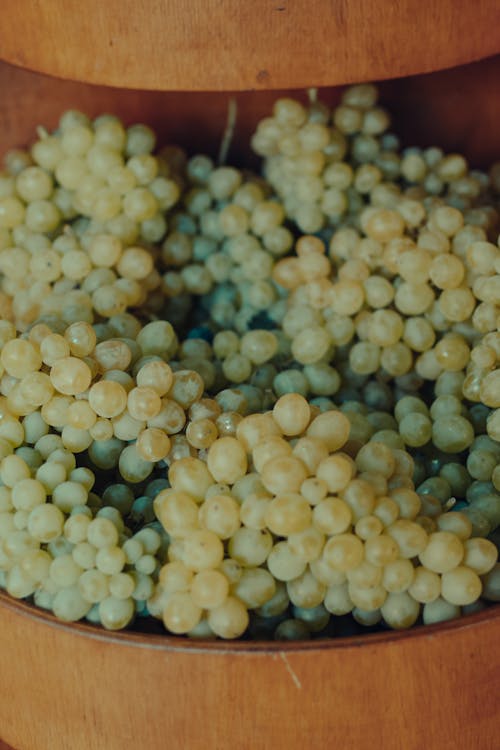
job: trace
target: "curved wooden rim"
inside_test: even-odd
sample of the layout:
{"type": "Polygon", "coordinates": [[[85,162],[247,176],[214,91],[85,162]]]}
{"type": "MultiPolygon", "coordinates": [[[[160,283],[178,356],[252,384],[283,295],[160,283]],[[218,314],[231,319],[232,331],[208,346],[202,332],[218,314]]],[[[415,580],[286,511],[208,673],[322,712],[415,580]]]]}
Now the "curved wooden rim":
{"type": "Polygon", "coordinates": [[[458,54],[440,62],[427,64],[420,62],[385,71],[370,67],[369,72],[342,76],[324,75],[292,82],[288,77],[281,76],[272,82],[246,79],[241,83],[231,78],[222,85],[214,80],[207,85],[184,80],[176,86],[171,81],[169,86],[163,81],[154,84],[143,78],[127,78],[125,84],[120,76],[90,75],[79,71],[78,69],[66,71],[32,60],[26,63],[0,48],[0,63],[9,65],[35,75],[42,75],[54,80],[68,83],[83,84],[122,91],[139,91],[155,93],[165,92],[187,94],[242,94],[262,91],[277,92],[284,90],[291,92],[302,92],[312,87],[326,89],[342,87],[367,82],[381,82],[407,78],[419,75],[430,75],[481,62],[494,58],[500,54],[500,47],[496,45],[466,56],[458,54]]]}
{"type": "Polygon", "coordinates": [[[0,46],[2,58],[14,64],[66,79],[99,84],[155,90],[246,90],[335,85],[371,79],[383,79],[439,70],[480,59],[499,52],[497,0],[457,3],[452,0],[401,0],[397,3],[362,0],[338,0],[328,3],[323,0],[271,3],[266,0],[253,0],[252,4],[227,0],[130,0],[87,0],[83,5],[75,0],[46,0],[42,3],[2,0],[2,23],[0,27],[0,46]],[[22,28],[22,40],[15,31],[22,28]]]}
{"type": "Polygon", "coordinates": [[[53,615],[21,600],[14,599],[4,592],[0,590],[0,609],[5,608],[19,616],[29,619],[37,625],[44,625],[80,637],[120,645],[156,650],[187,653],[217,653],[225,655],[257,653],[273,654],[285,651],[294,652],[322,652],[326,650],[351,649],[366,646],[382,646],[405,640],[433,638],[438,635],[452,631],[467,631],[478,626],[496,623],[500,632],[500,604],[495,604],[483,611],[453,620],[433,625],[421,626],[409,630],[391,631],[354,636],[293,642],[247,641],[226,641],[192,640],[167,635],[145,634],[132,631],[122,631],[116,632],[103,630],[89,624],[79,623],[66,623],[59,620],[53,615]]]}

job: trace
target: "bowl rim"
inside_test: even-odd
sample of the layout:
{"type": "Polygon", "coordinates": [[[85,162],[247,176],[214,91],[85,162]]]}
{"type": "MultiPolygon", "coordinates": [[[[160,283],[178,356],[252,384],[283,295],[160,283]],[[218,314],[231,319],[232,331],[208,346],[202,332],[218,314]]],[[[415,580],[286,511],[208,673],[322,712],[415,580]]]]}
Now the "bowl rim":
{"type": "Polygon", "coordinates": [[[480,626],[496,626],[500,636],[500,603],[493,603],[482,611],[440,623],[401,630],[390,630],[383,632],[328,638],[320,638],[307,641],[256,641],[189,639],[184,636],[165,635],[142,633],[133,630],[111,631],[102,629],[97,626],[81,622],[66,622],[59,620],[51,613],[22,600],[15,599],[0,589],[0,610],[7,610],[16,616],[24,618],[39,627],[45,626],[72,636],[117,645],[175,653],[192,654],[209,653],[229,656],[238,654],[253,655],[275,655],[284,651],[291,652],[319,652],[343,650],[372,646],[384,647],[410,640],[417,641],[425,640],[442,634],[451,635],[480,626]]]}

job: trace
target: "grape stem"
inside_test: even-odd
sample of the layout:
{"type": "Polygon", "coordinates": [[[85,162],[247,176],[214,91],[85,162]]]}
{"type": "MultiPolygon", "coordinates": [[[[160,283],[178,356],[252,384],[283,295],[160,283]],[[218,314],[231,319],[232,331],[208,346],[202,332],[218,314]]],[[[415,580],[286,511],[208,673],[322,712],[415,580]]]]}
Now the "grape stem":
{"type": "Polygon", "coordinates": [[[233,97],[228,100],[228,105],[226,125],[221,142],[218,157],[218,165],[221,166],[225,164],[234,134],[237,117],[237,104],[236,99],[233,97]]]}
{"type": "Polygon", "coordinates": [[[310,104],[315,104],[317,101],[318,89],[314,87],[310,87],[307,91],[310,104]]]}

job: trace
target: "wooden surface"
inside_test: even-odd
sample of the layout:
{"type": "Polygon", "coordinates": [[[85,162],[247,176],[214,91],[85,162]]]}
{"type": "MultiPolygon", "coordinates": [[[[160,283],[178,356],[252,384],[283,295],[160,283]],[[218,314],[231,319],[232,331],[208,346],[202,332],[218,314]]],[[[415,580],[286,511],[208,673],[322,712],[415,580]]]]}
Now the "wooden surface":
{"type": "MultiPolygon", "coordinates": [[[[206,151],[216,154],[224,130],[230,93],[215,93],[145,92],[100,87],[60,80],[26,71],[0,62],[0,90],[3,96],[0,111],[0,155],[11,147],[25,145],[33,141],[37,124],[41,124],[54,129],[60,115],[65,109],[78,107],[92,116],[107,111],[120,115],[127,123],[145,121],[155,128],[163,142],[177,142],[195,152],[206,151]]],[[[429,75],[419,75],[380,84],[381,98],[394,115],[394,130],[401,134],[406,145],[438,145],[466,154],[474,166],[487,166],[491,161],[500,159],[500,142],[498,124],[500,120],[500,55],[484,61],[429,75]]],[[[238,163],[248,162],[249,139],[259,119],[269,114],[279,92],[255,91],[235,94],[238,110],[235,138],[228,157],[238,163]]],[[[338,99],[340,89],[327,89],[320,92],[320,98],[330,104],[338,99]]],[[[296,93],[303,99],[307,96],[305,91],[296,93]]]]}
{"type": "Polygon", "coordinates": [[[168,746],[188,750],[310,750],[325,747],[341,750],[466,750],[497,750],[500,700],[500,606],[461,621],[400,633],[391,633],[302,644],[195,643],[169,637],[106,633],[81,625],[67,626],[0,595],[1,670],[0,691],[0,725],[3,738],[18,750],[121,750],[128,748],[163,750],[168,746]]]}
{"type": "Polygon", "coordinates": [[[475,60],[500,52],[500,5],[497,0],[402,0],[398,2],[365,0],[147,0],[49,0],[1,0],[0,57],[22,66],[66,78],[116,86],[164,90],[195,90],[262,89],[329,85],[371,79],[378,79],[436,70],[475,60]]]}
{"type": "MultiPolygon", "coordinates": [[[[498,721],[500,710],[500,606],[460,622],[402,633],[302,645],[188,644],[174,638],[101,633],[83,626],[64,626],[0,595],[0,736],[16,750],[165,750],[166,746],[189,750],[314,750],[323,746],[339,750],[499,750],[498,721]]],[[[130,121],[145,120],[161,130],[163,141],[177,141],[195,150],[215,150],[223,131],[229,94],[188,94],[124,91],[55,80],[0,63],[0,151],[31,141],[37,123],[53,127],[63,109],[76,106],[92,114],[110,110],[130,121]]],[[[399,108],[396,123],[406,143],[437,144],[464,152],[473,163],[483,165],[500,156],[498,123],[500,119],[499,57],[464,68],[382,84],[382,100],[399,108]]],[[[72,45],[47,46],[44,59],[33,40],[33,30],[18,15],[41,6],[46,10],[44,24],[58,23],[55,0],[34,2],[3,0],[0,30],[0,54],[9,57],[8,39],[21,38],[25,61],[60,61],[59,73],[138,86],[189,87],[179,68],[173,68],[168,30],[162,29],[162,68],[152,63],[159,50],[143,44],[141,66],[132,45],[128,64],[116,53],[115,79],[104,72],[108,54],[93,37],[101,32],[99,23],[90,23],[93,0],[88,0],[77,31],[65,20],[64,37],[72,45]],[[74,53],[85,34],[92,59],[74,53]],[[139,77],[149,72],[142,62],[150,61],[149,84],[139,77]],[[71,46],[71,58],[62,55],[71,46]]],[[[441,66],[498,50],[498,26],[480,24],[497,3],[435,3],[434,13],[447,13],[447,35],[461,34],[461,52],[455,55],[452,45],[438,45],[424,22],[396,44],[369,49],[384,65],[371,68],[369,78],[388,75],[387,61],[397,54],[406,66],[406,49],[424,44],[418,70],[434,67],[439,52],[441,66]],[[481,54],[470,50],[481,34],[481,54]],[[479,14],[473,24],[467,9],[479,14]]],[[[293,80],[294,87],[341,80],[346,51],[338,42],[335,60],[325,65],[325,45],[315,44],[324,79],[279,77],[278,35],[268,79],[255,80],[263,49],[256,49],[248,67],[227,66],[231,50],[219,41],[220,62],[205,53],[205,65],[197,64],[198,88],[204,88],[210,75],[214,87],[239,87],[284,86],[293,80]]],[[[239,121],[232,158],[242,161],[254,123],[268,111],[275,94],[258,91],[238,95],[239,121]]],[[[361,2],[331,4],[345,25],[361,7],[361,2]]],[[[311,58],[285,58],[311,74],[311,58]]],[[[276,13],[292,15],[298,6],[282,1],[276,13]]],[[[354,54],[350,69],[353,80],[364,77],[354,54]]],[[[259,19],[258,2],[237,5],[241,17],[250,7],[259,19]]],[[[402,2],[398,8],[423,8],[423,3],[402,2]]],[[[330,89],[324,96],[333,103],[339,91],[330,89]]],[[[161,3],[148,3],[153,18],[161,3]]],[[[114,0],[99,5],[103,11],[114,7],[114,0]]],[[[191,51],[194,65],[203,49],[191,51]]],[[[393,74],[416,69],[392,67],[393,74]]],[[[128,17],[130,30],[135,28],[133,14],[128,17]]],[[[77,4],[64,0],[66,11],[77,4]]]]}

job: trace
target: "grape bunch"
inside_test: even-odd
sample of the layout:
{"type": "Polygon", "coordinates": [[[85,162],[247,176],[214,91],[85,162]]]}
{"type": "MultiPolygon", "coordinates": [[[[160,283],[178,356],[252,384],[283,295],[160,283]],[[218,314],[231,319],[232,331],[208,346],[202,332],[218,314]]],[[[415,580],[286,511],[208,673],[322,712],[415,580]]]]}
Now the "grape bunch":
{"type": "Polygon", "coordinates": [[[400,628],[449,620],[500,600],[499,532],[500,520],[500,170],[495,164],[488,173],[471,169],[463,156],[436,149],[401,148],[373,85],[347,88],[336,107],[281,98],[258,126],[250,145],[263,159],[260,175],[170,146],[156,149],[156,135],[145,125],[124,126],[117,117],[65,112],[53,134],[40,127],[32,148],[8,152],[0,178],[0,588],[67,621],[85,620],[108,629],[161,627],[168,633],[196,638],[300,639],[334,635],[347,627],[400,628]]]}

